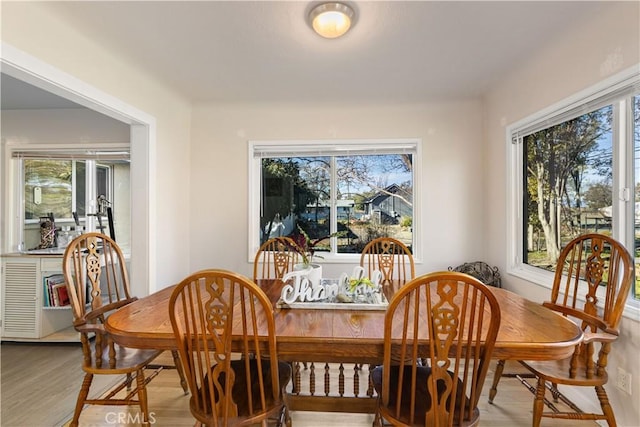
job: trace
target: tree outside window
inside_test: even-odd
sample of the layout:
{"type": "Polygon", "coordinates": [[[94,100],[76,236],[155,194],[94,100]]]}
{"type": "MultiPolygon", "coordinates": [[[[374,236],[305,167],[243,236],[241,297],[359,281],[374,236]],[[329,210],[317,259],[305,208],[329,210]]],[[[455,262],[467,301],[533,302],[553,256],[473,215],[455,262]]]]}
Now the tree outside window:
{"type": "Polygon", "coordinates": [[[344,156],[334,155],[261,158],[261,194],[260,243],[277,236],[295,236],[303,230],[312,240],[322,239],[316,250],[335,253],[359,253],[369,241],[381,236],[396,237],[412,248],[413,242],[412,224],[413,216],[413,154],[365,154],[344,156]],[[335,246],[331,246],[330,235],[337,235],[335,246]]]}
{"type": "Polygon", "coordinates": [[[612,174],[611,105],[523,137],[526,172],[525,199],[525,245],[524,258],[526,263],[554,270],[560,252],[564,244],[578,235],[592,232],[610,234],[612,223],[611,211],[612,199],[612,174]]]}
{"type": "MultiPolygon", "coordinates": [[[[581,234],[598,233],[610,235],[623,243],[639,261],[640,233],[640,98],[637,75],[625,75],[615,84],[599,86],[584,92],[583,102],[573,98],[570,103],[559,102],[555,111],[544,111],[511,126],[509,132],[513,143],[509,151],[514,163],[510,174],[512,178],[511,195],[513,202],[510,219],[514,232],[509,243],[511,261],[510,271],[519,276],[543,284],[547,275],[538,269],[554,272],[560,251],[568,241],[581,234]]],[[[633,294],[635,305],[640,299],[640,282],[637,275],[633,294]]]]}

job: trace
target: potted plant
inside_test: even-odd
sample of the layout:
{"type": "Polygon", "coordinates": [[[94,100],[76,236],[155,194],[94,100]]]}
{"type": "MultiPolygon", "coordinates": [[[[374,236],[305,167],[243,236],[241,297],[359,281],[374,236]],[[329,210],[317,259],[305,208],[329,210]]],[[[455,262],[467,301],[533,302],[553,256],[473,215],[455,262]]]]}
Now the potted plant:
{"type": "Polygon", "coordinates": [[[323,258],[315,253],[320,246],[321,248],[321,242],[332,237],[339,237],[347,233],[343,231],[338,232],[312,240],[304,229],[298,225],[297,226],[299,233],[290,236],[294,243],[293,249],[301,256],[301,263],[294,267],[294,269],[301,270],[309,269],[308,277],[312,284],[319,283],[322,276],[322,265],[313,262],[314,257],[323,258]]]}

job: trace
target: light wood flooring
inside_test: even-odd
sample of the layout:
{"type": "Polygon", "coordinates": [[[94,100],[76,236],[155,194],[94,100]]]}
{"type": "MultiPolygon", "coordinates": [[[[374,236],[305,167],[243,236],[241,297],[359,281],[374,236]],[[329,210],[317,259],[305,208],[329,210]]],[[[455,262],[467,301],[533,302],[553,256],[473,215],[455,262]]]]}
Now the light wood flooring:
{"type": "MultiPolygon", "coordinates": [[[[70,420],[82,377],[80,366],[81,351],[78,345],[32,345],[3,343],[0,349],[0,357],[2,361],[0,398],[0,426],[5,427],[36,427],[65,426],[70,420]]],[[[493,375],[490,371],[485,384],[485,391],[480,401],[481,426],[503,427],[531,426],[532,395],[515,379],[503,378],[494,404],[488,404],[486,395],[493,375]]],[[[149,403],[153,417],[154,425],[177,427],[195,425],[188,408],[189,397],[183,393],[175,370],[164,370],[148,385],[149,403]]],[[[326,413],[292,411],[292,423],[294,427],[370,427],[374,416],[366,414],[326,413]]],[[[130,422],[136,416],[137,408],[93,406],[87,406],[80,417],[80,426],[133,426],[138,424],[130,422]]],[[[597,427],[595,422],[543,419],[541,427],[597,427]]],[[[102,379],[101,383],[92,386],[92,395],[101,394],[116,379],[102,379]]],[[[166,360],[170,362],[170,354],[166,360]]]]}
{"type": "MultiPolygon", "coordinates": [[[[2,427],[28,427],[60,426],[67,420],[74,407],[84,373],[81,369],[82,353],[79,343],[38,344],[3,342],[0,346],[0,423],[2,427]]],[[[92,388],[92,396],[98,396],[112,386],[117,378],[108,376],[95,379],[92,388]]]]}

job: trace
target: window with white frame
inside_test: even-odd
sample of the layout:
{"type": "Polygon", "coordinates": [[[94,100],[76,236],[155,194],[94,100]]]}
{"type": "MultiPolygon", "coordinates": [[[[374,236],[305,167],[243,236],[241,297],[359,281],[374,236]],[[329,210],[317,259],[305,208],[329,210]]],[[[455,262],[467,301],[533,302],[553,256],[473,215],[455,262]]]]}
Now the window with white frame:
{"type": "Polygon", "coordinates": [[[298,241],[308,238],[325,260],[352,262],[370,240],[382,236],[391,236],[400,240],[413,250],[415,246],[414,220],[417,216],[415,199],[419,158],[419,141],[415,139],[382,140],[312,141],[250,141],[249,146],[250,193],[249,260],[253,257],[259,245],[271,237],[288,236],[298,241]]]}
{"type": "Polygon", "coordinates": [[[15,166],[14,181],[19,184],[15,193],[16,225],[16,244],[18,249],[26,251],[54,247],[63,248],[68,239],[74,235],[73,231],[101,231],[114,237],[119,234],[124,250],[128,250],[130,215],[130,167],[128,150],[109,150],[98,153],[81,149],[13,147],[10,154],[15,166]],[[45,240],[42,235],[45,224],[51,229],[51,239],[45,240]]]}
{"type": "MultiPolygon", "coordinates": [[[[638,259],[637,244],[640,240],[640,74],[635,67],[554,106],[508,127],[507,133],[510,168],[510,231],[508,268],[511,273],[537,283],[548,284],[560,251],[567,242],[578,235],[596,232],[610,235],[618,240],[638,259]]],[[[640,300],[640,285],[637,279],[630,303],[636,305],[640,300]]]]}
{"type": "Polygon", "coordinates": [[[32,158],[23,160],[24,180],[24,201],[25,205],[24,216],[25,221],[29,222],[51,213],[56,219],[71,220],[74,212],[80,217],[84,217],[88,211],[85,207],[87,170],[95,168],[95,194],[104,196],[107,200],[111,200],[111,186],[112,165],[97,163],[93,160],[32,158]]]}

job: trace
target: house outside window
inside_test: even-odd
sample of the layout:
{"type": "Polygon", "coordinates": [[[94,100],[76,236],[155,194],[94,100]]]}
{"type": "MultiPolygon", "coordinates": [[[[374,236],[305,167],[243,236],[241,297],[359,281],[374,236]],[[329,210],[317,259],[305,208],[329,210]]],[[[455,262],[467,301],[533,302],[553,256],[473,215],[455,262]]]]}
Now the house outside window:
{"type": "Polygon", "coordinates": [[[395,140],[303,141],[250,141],[250,225],[249,259],[253,257],[260,244],[272,237],[287,236],[298,238],[305,233],[315,244],[323,259],[336,262],[353,262],[367,243],[377,237],[388,236],[399,239],[411,249],[415,247],[415,219],[417,215],[415,204],[417,164],[419,145],[417,140],[399,139],[395,140]]]}
{"type": "MultiPolygon", "coordinates": [[[[586,233],[600,233],[612,236],[618,240],[638,259],[637,244],[640,240],[640,130],[640,77],[637,71],[628,70],[612,79],[508,127],[507,133],[510,168],[510,229],[508,269],[513,274],[534,282],[549,286],[560,251],[569,240],[586,233]]],[[[636,277],[629,305],[640,306],[640,283],[636,277]]]]}

